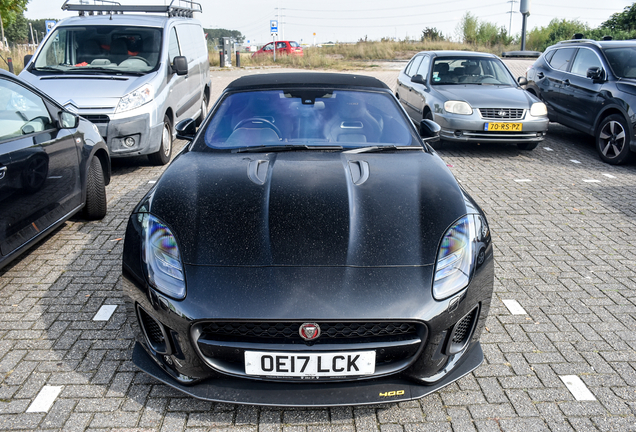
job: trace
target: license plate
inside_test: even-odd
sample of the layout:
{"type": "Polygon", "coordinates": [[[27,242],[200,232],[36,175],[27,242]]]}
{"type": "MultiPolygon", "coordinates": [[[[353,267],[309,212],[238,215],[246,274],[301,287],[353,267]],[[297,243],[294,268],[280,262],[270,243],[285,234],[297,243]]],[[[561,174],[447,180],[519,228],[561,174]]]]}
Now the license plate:
{"type": "Polygon", "coordinates": [[[490,123],[485,123],[484,128],[485,131],[522,131],[522,123],[513,123],[495,122],[490,123]]]}
{"type": "Polygon", "coordinates": [[[375,373],[375,351],[348,352],[338,353],[300,353],[278,352],[265,352],[245,351],[245,371],[247,375],[273,376],[284,377],[329,377],[363,375],[369,375],[375,373]]]}

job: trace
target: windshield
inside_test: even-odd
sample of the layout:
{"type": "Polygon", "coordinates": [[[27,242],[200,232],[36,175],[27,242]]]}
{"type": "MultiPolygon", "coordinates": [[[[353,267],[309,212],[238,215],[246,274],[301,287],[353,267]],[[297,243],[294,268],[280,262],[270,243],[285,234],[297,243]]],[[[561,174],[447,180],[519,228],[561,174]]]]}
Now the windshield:
{"type": "Polygon", "coordinates": [[[220,103],[206,127],[204,135],[204,144],[194,148],[234,149],[247,147],[293,145],[322,146],[334,148],[334,142],[339,147],[384,146],[420,146],[413,129],[403,114],[392,95],[378,92],[320,89],[297,89],[287,90],[251,91],[227,94],[220,103]]]}
{"type": "Polygon", "coordinates": [[[477,85],[484,84],[516,86],[513,78],[501,61],[496,58],[462,57],[443,57],[434,59],[433,70],[430,84],[437,85],[473,84],[477,85]]]}
{"type": "Polygon", "coordinates": [[[623,78],[636,78],[636,46],[634,47],[627,47],[603,49],[606,55],[609,63],[616,76],[623,78]]]}
{"type": "Polygon", "coordinates": [[[144,27],[112,26],[84,26],[80,27],[58,27],[47,40],[34,63],[34,69],[41,71],[53,71],[59,73],[146,73],[154,69],[158,65],[161,43],[161,29],[144,27]]]}

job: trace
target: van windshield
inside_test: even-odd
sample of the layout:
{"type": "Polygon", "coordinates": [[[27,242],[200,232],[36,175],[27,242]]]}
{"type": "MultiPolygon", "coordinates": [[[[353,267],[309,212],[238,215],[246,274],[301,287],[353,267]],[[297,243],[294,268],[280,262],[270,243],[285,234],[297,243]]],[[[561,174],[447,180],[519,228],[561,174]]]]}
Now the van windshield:
{"type": "Polygon", "coordinates": [[[60,27],[55,29],[53,34],[48,38],[34,62],[34,70],[59,73],[69,73],[144,74],[155,69],[159,61],[162,32],[160,28],[120,26],[78,26],[76,27],[60,27]]]}

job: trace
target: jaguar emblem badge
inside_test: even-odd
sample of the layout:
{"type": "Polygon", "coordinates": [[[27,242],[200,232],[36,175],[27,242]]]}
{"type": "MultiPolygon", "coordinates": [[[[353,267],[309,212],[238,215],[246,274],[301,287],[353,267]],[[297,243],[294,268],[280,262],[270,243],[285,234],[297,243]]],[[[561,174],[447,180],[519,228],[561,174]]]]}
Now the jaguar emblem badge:
{"type": "Polygon", "coordinates": [[[321,332],[319,325],[315,323],[303,323],[299,329],[299,334],[304,340],[308,341],[316,339],[320,336],[321,332]]]}

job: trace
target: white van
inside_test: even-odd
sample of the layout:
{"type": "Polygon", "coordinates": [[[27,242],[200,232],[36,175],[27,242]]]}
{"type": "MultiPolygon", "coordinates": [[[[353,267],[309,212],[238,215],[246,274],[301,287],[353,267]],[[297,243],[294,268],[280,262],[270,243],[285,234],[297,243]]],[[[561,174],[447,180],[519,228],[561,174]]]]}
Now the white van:
{"type": "Polygon", "coordinates": [[[21,72],[20,77],[54,98],[66,108],[93,122],[106,142],[112,158],[147,155],[153,164],[162,165],[170,162],[175,124],[184,118],[197,118],[201,121],[206,116],[210,92],[209,60],[205,36],[200,22],[192,18],[195,12],[202,12],[201,4],[190,1],[180,1],[188,7],[174,6],[175,0],[169,6],[127,5],[104,1],[99,4],[72,4],[67,0],[61,9],[79,12],[79,16],[66,19],[58,23],[43,41],[31,60],[25,57],[25,69],[21,72]]]}

